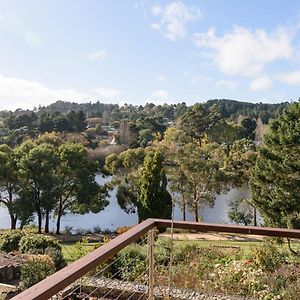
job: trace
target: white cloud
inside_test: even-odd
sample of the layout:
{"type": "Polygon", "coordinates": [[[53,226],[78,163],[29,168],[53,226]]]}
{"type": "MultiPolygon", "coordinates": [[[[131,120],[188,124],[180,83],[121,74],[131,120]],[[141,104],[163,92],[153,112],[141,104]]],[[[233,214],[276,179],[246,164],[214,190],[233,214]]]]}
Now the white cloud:
{"type": "Polygon", "coordinates": [[[101,87],[85,92],[80,91],[76,89],[52,89],[39,82],[26,80],[17,78],[7,77],[0,75],[0,109],[7,109],[14,110],[18,108],[33,108],[34,106],[47,105],[58,100],[63,100],[79,102],[83,102],[96,100],[107,101],[117,100],[116,98],[121,94],[118,90],[101,87]]]}
{"type": "Polygon", "coordinates": [[[268,77],[264,76],[262,76],[253,80],[250,85],[250,89],[253,91],[265,91],[270,89],[272,85],[272,80],[268,77]]]}
{"type": "Polygon", "coordinates": [[[282,82],[289,85],[300,85],[300,71],[295,71],[293,72],[287,73],[283,73],[277,76],[277,79],[282,82]]]}
{"type": "Polygon", "coordinates": [[[265,65],[279,59],[290,59],[293,53],[292,41],[294,34],[292,31],[282,27],[271,33],[269,33],[261,29],[254,30],[254,31],[241,27],[234,27],[233,31],[225,33],[223,36],[216,36],[215,28],[211,28],[205,33],[198,33],[194,34],[196,45],[200,48],[206,48],[212,50],[210,53],[211,57],[216,65],[224,74],[229,75],[257,76],[263,69],[265,65]]]}
{"type": "Polygon", "coordinates": [[[234,81],[230,80],[219,80],[216,84],[217,87],[225,87],[227,89],[232,91],[236,89],[237,85],[238,84],[234,81]]]}
{"type": "Polygon", "coordinates": [[[92,60],[103,60],[107,55],[106,51],[102,49],[95,51],[89,54],[89,59],[92,60]]]}
{"type": "Polygon", "coordinates": [[[174,42],[177,38],[181,38],[186,36],[186,25],[191,22],[201,17],[201,13],[198,7],[192,6],[186,6],[182,1],[177,1],[169,4],[163,8],[160,6],[154,6],[151,10],[153,15],[160,18],[159,22],[153,23],[151,26],[151,28],[160,32],[166,37],[174,42]]]}
{"type": "Polygon", "coordinates": [[[164,83],[167,79],[167,77],[163,75],[160,75],[157,77],[157,81],[160,83],[164,83]]]}

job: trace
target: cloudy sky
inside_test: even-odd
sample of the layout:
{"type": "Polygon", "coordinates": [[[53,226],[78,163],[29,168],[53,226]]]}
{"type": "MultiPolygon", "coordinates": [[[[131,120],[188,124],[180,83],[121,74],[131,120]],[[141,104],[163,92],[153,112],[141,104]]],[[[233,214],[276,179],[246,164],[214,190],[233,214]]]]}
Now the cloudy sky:
{"type": "Polygon", "coordinates": [[[92,0],[0,0],[0,109],[32,108],[59,100],[82,102],[99,100],[103,102],[143,104],[147,102],[160,103],[173,103],[185,101],[189,104],[214,98],[225,98],[256,102],[275,102],[297,100],[300,95],[300,0],[253,0],[249,1],[235,0],[178,1],[92,0]]]}

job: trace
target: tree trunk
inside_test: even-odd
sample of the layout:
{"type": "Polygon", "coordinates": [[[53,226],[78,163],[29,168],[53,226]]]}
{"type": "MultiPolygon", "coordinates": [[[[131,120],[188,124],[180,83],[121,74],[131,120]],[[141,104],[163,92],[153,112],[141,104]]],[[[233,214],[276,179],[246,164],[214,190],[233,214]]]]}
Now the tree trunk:
{"type": "Polygon", "coordinates": [[[45,222],[45,233],[49,233],[49,214],[50,214],[48,209],[47,211],[46,209],[45,222]]]}
{"type": "Polygon", "coordinates": [[[38,221],[38,233],[41,234],[42,232],[42,214],[40,210],[37,211],[38,221]]]}
{"type": "Polygon", "coordinates": [[[183,203],[183,221],[186,221],[186,204],[184,200],[183,203]]]}
{"type": "Polygon", "coordinates": [[[56,230],[56,234],[59,235],[60,233],[60,228],[61,216],[61,212],[59,211],[57,218],[56,230]]]}
{"type": "Polygon", "coordinates": [[[253,216],[254,226],[257,226],[257,210],[255,206],[253,206],[253,216]]]}
{"type": "Polygon", "coordinates": [[[198,204],[196,201],[194,205],[194,210],[195,222],[199,222],[199,217],[198,208],[198,204]]]}
{"type": "Polygon", "coordinates": [[[16,215],[12,214],[10,214],[11,224],[11,230],[16,229],[17,217],[16,215]]]}

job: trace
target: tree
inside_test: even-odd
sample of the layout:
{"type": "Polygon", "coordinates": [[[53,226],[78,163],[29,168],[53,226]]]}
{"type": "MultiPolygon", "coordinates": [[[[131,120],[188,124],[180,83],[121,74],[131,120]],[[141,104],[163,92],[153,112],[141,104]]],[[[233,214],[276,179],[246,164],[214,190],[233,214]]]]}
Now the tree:
{"type": "Polygon", "coordinates": [[[15,229],[18,217],[18,211],[16,201],[17,203],[17,198],[16,194],[19,178],[18,170],[17,165],[17,159],[14,153],[13,149],[6,145],[0,145],[0,188],[1,194],[0,203],[4,204],[8,210],[10,216],[11,222],[11,229],[15,229]]]}
{"type": "Polygon", "coordinates": [[[111,184],[117,186],[117,193],[116,195],[119,206],[124,209],[126,213],[133,213],[137,211],[139,195],[140,195],[140,184],[141,168],[143,164],[145,156],[145,150],[142,148],[138,148],[136,149],[129,149],[123,152],[118,156],[115,154],[111,154],[106,158],[105,167],[110,173],[114,175],[111,184]]]}
{"type": "Polygon", "coordinates": [[[38,123],[38,128],[39,132],[43,133],[46,132],[50,132],[54,131],[54,123],[50,115],[46,113],[43,113],[40,117],[38,123]]]}
{"type": "Polygon", "coordinates": [[[140,183],[140,193],[138,201],[138,210],[139,222],[148,218],[165,218],[170,219],[172,212],[172,199],[170,194],[167,189],[167,179],[162,163],[162,156],[160,152],[157,151],[153,154],[148,154],[145,158],[141,174],[140,183]]]}
{"type": "Polygon", "coordinates": [[[55,209],[55,215],[57,215],[56,233],[60,234],[60,227],[61,217],[67,212],[79,213],[83,214],[89,212],[97,213],[104,209],[109,203],[106,199],[108,195],[106,186],[99,186],[95,180],[95,174],[97,170],[97,164],[89,160],[87,150],[82,144],[64,143],[58,149],[59,163],[55,172],[57,179],[55,209]]]}
{"type": "Polygon", "coordinates": [[[279,227],[296,228],[300,228],[300,195],[299,191],[300,181],[300,102],[292,104],[286,108],[281,116],[274,120],[271,124],[269,133],[265,135],[264,143],[259,149],[259,154],[255,165],[251,173],[251,188],[253,195],[253,201],[260,211],[267,225],[279,227]]]}
{"type": "Polygon", "coordinates": [[[246,137],[246,132],[244,128],[236,124],[227,122],[228,121],[222,120],[217,124],[211,127],[207,130],[207,136],[209,141],[214,142],[221,144],[224,143],[228,145],[232,145],[235,141],[243,138],[246,137]]]}
{"type": "Polygon", "coordinates": [[[140,146],[142,147],[146,147],[149,143],[150,142],[153,140],[153,134],[151,130],[149,129],[144,129],[139,132],[139,136],[140,146]]]}
{"type": "Polygon", "coordinates": [[[30,206],[37,215],[38,221],[38,232],[41,233],[43,215],[54,208],[57,190],[56,189],[58,182],[55,172],[58,162],[58,158],[52,145],[46,144],[37,145],[27,143],[20,149],[22,157],[18,163],[18,165],[20,176],[18,194],[24,206],[30,206]]]}
{"type": "MultiPolygon", "coordinates": [[[[246,202],[253,210],[253,216],[254,226],[258,225],[257,224],[257,210],[256,206],[251,199],[247,199],[240,189],[243,185],[247,185],[249,184],[251,168],[254,166],[257,158],[256,146],[255,146],[254,142],[244,138],[245,139],[238,140],[234,142],[230,149],[225,169],[229,182],[231,182],[232,186],[238,189],[242,198],[239,200],[241,208],[245,206],[242,202],[246,202]]],[[[236,204],[235,208],[237,209],[240,206],[236,204]]]]}
{"type": "Polygon", "coordinates": [[[235,199],[237,200],[232,200],[229,204],[229,210],[228,215],[229,219],[235,223],[239,224],[241,223],[245,225],[245,226],[249,225],[252,221],[253,219],[253,215],[251,211],[251,206],[243,199],[235,199]]]}
{"type": "Polygon", "coordinates": [[[201,147],[201,143],[202,144],[201,140],[203,139],[204,135],[209,128],[216,125],[220,121],[221,117],[218,106],[214,105],[207,111],[202,104],[198,103],[188,108],[187,112],[180,118],[180,128],[189,136],[196,140],[201,147]]]}
{"type": "Polygon", "coordinates": [[[189,183],[190,188],[189,193],[192,199],[191,204],[190,204],[195,216],[195,221],[199,222],[199,209],[206,205],[213,207],[217,192],[219,193],[226,188],[224,171],[223,173],[221,166],[225,156],[224,149],[215,144],[211,144],[200,147],[192,142],[181,147],[177,153],[177,165],[181,168],[189,183]]]}
{"type": "Polygon", "coordinates": [[[175,200],[176,202],[179,206],[182,212],[182,217],[183,221],[186,221],[186,213],[188,206],[191,206],[192,202],[192,196],[190,192],[192,188],[192,187],[186,175],[182,169],[182,166],[178,165],[176,165],[172,168],[171,172],[172,172],[169,180],[170,182],[170,189],[171,191],[176,193],[175,200]]]}
{"type": "Polygon", "coordinates": [[[245,117],[247,118],[243,118],[241,122],[241,126],[245,129],[246,137],[252,140],[254,139],[256,126],[256,120],[254,119],[249,118],[245,117]]]}
{"type": "Polygon", "coordinates": [[[71,130],[71,131],[80,132],[84,131],[86,128],[86,118],[84,113],[82,112],[84,111],[79,111],[78,113],[74,111],[70,111],[66,116],[70,124],[71,130]]]}

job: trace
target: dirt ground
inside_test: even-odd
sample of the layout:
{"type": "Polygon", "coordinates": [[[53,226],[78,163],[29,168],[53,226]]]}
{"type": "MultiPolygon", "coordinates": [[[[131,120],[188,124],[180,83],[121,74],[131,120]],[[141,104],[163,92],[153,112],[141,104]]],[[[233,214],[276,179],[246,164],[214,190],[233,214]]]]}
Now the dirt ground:
{"type": "Polygon", "coordinates": [[[21,264],[25,262],[28,259],[28,255],[13,255],[2,252],[0,252],[0,267],[4,266],[15,265],[21,264]]]}
{"type": "MultiPolygon", "coordinates": [[[[253,241],[253,242],[257,241],[261,241],[263,238],[262,236],[250,235],[233,234],[215,233],[174,233],[173,235],[173,239],[176,240],[189,240],[196,241],[194,240],[213,241],[253,241]]],[[[171,235],[170,233],[164,233],[166,234],[161,234],[161,236],[169,237],[170,239],[171,235]]]]}

